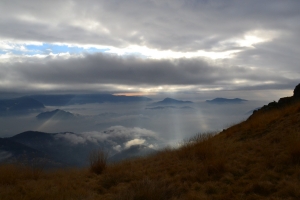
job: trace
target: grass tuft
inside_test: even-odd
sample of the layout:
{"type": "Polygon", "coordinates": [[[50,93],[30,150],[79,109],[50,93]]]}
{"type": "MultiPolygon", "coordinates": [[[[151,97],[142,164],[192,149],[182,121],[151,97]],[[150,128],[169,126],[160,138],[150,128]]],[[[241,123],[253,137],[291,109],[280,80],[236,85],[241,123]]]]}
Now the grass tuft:
{"type": "Polygon", "coordinates": [[[107,165],[108,153],[103,150],[102,150],[98,149],[100,150],[95,150],[90,153],[89,158],[89,168],[90,172],[94,173],[99,175],[100,174],[103,172],[107,165]]]}

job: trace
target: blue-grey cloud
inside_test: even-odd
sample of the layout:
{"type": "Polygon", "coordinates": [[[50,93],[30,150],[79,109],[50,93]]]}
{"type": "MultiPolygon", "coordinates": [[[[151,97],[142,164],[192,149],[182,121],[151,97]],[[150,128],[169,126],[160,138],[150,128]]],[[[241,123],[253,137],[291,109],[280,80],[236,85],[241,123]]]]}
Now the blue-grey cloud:
{"type": "Polygon", "coordinates": [[[0,74],[5,74],[0,83],[0,89],[4,92],[6,88],[12,91],[29,90],[51,90],[58,90],[62,88],[69,91],[76,90],[83,90],[89,88],[93,89],[108,85],[106,90],[117,90],[118,86],[125,85],[133,87],[137,86],[150,87],[158,87],[162,85],[177,86],[193,86],[193,89],[198,86],[210,87],[215,88],[220,87],[224,89],[236,89],[240,87],[251,86],[255,86],[268,81],[272,83],[271,85],[285,85],[290,82],[294,83],[293,79],[283,76],[276,71],[262,68],[253,69],[242,66],[214,65],[201,59],[150,60],[133,57],[124,58],[119,56],[115,56],[100,54],[94,54],[79,58],[59,59],[51,60],[47,61],[38,59],[29,62],[0,63],[0,74]],[[239,79],[245,82],[238,83],[239,79]]]}

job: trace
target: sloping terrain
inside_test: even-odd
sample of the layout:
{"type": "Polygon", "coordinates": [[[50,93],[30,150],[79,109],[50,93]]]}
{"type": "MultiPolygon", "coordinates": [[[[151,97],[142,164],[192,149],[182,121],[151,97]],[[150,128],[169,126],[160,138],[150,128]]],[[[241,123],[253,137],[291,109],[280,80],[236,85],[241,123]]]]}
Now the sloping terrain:
{"type": "Polygon", "coordinates": [[[248,200],[265,199],[300,199],[300,102],[294,101],[293,103],[278,107],[258,110],[247,120],[231,127],[217,134],[200,134],[183,143],[180,149],[166,149],[154,155],[144,158],[124,161],[120,163],[110,165],[99,175],[93,174],[86,169],[82,170],[70,170],[50,172],[44,172],[20,169],[18,167],[0,166],[0,189],[1,199],[116,199],[120,200],[185,199],[213,199],[227,200],[244,199],[248,200]]]}

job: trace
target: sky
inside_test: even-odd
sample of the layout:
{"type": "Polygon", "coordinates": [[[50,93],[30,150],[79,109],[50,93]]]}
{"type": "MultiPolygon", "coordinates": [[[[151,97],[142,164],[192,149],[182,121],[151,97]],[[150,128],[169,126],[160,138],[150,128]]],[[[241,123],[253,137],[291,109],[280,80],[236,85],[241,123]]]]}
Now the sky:
{"type": "Polygon", "coordinates": [[[13,94],[54,93],[104,93],[153,96],[167,93],[177,94],[181,97],[206,96],[242,97],[249,99],[278,100],[279,97],[292,95],[292,91],[299,82],[300,69],[299,65],[300,23],[300,1],[294,0],[210,0],[90,0],[83,1],[75,0],[57,1],[31,0],[0,0],[0,97],[13,94]]]}

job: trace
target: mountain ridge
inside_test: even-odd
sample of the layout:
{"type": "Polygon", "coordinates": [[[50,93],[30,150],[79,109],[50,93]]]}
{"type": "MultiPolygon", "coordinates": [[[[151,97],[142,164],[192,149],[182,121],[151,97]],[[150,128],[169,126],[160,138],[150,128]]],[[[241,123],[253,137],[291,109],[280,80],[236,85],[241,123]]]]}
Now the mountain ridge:
{"type": "Polygon", "coordinates": [[[171,98],[168,97],[166,98],[161,101],[160,101],[150,104],[154,106],[155,105],[172,105],[187,104],[191,104],[194,102],[190,101],[184,101],[171,98]]]}
{"type": "Polygon", "coordinates": [[[50,120],[48,119],[57,120],[67,120],[78,119],[80,116],[78,114],[74,114],[70,112],[59,109],[55,109],[55,110],[43,112],[37,115],[36,118],[40,120],[50,120]]]}
{"type": "Polygon", "coordinates": [[[247,101],[247,100],[239,98],[227,99],[229,98],[222,98],[218,97],[220,98],[215,98],[211,100],[207,100],[204,102],[215,104],[228,104],[233,103],[231,104],[238,103],[242,103],[246,101],[247,101]]]}

